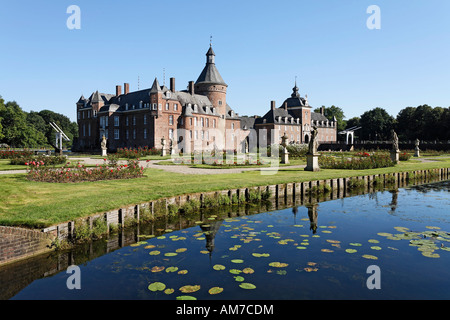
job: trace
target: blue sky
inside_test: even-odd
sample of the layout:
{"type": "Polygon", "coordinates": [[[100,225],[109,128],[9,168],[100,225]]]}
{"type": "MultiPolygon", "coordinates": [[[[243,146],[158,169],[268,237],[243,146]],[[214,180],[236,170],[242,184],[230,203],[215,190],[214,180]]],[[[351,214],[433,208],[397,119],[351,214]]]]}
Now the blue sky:
{"type": "Polygon", "coordinates": [[[310,104],[315,107],[336,105],[343,109],[347,119],[376,107],[382,107],[394,116],[404,107],[425,104],[449,107],[450,61],[450,0],[388,0],[297,1],[235,0],[220,1],[192,0],[151,1],[147,0],[33,1],[3,1],[0,10],[0,95],[7,101],[16,100],[25,111],[47,109],[67,115],[75,122],[75,103],[82,94],[87,97],[95,90],[106,93],[114,93],[116,84],[130,83],[131,91],[137,90],[139,76],[141,89],[150,87],[156,76],[162,85],[165,70],[166,86],[170,77],[175,77],[177,90],[185,89],[190,80],[196,80],[204,66],[210,38],[212,34],[217,67],[228,86],[227,103],[241,115],[265,115],[273,99],[280,105],[291,93],[296,75],[301,95],[307,94],[310,104]],[[65,24],[70,15],[65,12],[72,3],[81,8],[81,30],[69,30],[65,24]],[[370,16],[366,11],[369,5],[378,5],[381,11],[381,30],[368,30],[365,22],[370,16]]]}

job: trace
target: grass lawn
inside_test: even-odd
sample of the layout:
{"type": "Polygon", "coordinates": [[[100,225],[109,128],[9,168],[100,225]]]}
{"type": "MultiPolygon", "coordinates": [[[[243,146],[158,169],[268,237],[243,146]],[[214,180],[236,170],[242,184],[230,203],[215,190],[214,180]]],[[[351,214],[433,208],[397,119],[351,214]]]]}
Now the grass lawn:
{"type": "Polygon", "coordinates": [[[125,180],[119,180],[62,184],[27,181],[26,174],[0,175],[0,225],[10,225],[32,227],[44,227],[86,216],[96,213],[103,212],[129,205],[142,203],[160,198],[190,193],[212,191],[254,186],[335,178],[426,169],[450,167],[450,157],[443,157],[437,162],[427,162],[419,163],[411,161],[401,162],[394,167],[365,170],[341,170],[325,169],[315,173],[296,168],[280,167],[277,173],[273,175],[263,175],[258,171],[248,171],[232,174],[227,173],[216,175],[188,175],[168,172],[157,169],[146,169],[144,178],[125,180]]]}

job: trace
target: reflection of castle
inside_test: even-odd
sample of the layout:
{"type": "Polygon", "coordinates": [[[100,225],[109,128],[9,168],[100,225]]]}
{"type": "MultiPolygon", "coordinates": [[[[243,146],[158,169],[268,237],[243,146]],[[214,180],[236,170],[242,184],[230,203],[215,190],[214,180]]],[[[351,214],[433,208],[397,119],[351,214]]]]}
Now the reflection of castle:
{"type": "Polygon", "coordinates": [[[308,209],[308,216],[310,220],[310,230],[312,230],[313,234],[315,234],[317,230],[318,225],[317,224],[318,218],[318,214],[317,207],[318,209],[318,205],[317,203],[315,204],[308,205],[306,206],[308,209]]]}
{"type": "Polygon", "coordinates": [[[211,255],[215,247],[214,239],[221,226],[223,222],[222,220],[218,221],[215,221],[211,223],[203,225],[199,225],[202,231],[205,235],[206,241],[206,249],[210,252],[210,256],[211,255]]]}

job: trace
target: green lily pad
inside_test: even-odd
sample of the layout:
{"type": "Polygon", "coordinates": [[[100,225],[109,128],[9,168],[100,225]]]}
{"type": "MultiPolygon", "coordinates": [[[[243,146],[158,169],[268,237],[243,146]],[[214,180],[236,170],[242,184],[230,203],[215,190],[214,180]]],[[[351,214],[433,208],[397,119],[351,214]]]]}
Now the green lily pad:
{"type": "Polygon", "coordinates": [[[368,242],[371,243],[379,243],[379,241],[375,239],[369,239],[368,242]]]}
{"type": "Polygon", "coordinates": [[[345,251],[348,253],[354,253],[358,251],[355,249],[346,249],[345,251]]]}
{"type": "Polygon", "coordinates": [[[178,267],[170,267],[166,268],[166,273],[169,273],[178,271],[178,267]]]}
{"type": "Polygon", "coordinates": [[[169,289],[165,289],[164,292],[164,293],[168,295],[173,293],[175,290],[173,288],[167,288],[169,289]]]}
{"type": "Polygon", "coordinates": [[[177,253],[181,253],[187,251],[187,248],[180,248],[175,250],[177,253]]]}
{"type": "Polygon", "coordinates": [[[238,269],[230,269],[229,272],[233,274],[238,274],[242,273],[242,271],[238,269]]]}
{"type": "Polygon", "coordinates": [[[304,246],[297,246],[296,248],[301,250],[306,249],[308,248],[304,246]]]}
{"type": "Polygon", "coordinates": [[[423,251],[422,254],[423,256],[431,258],[440,258],[440,255],[436,253],[433,253],[433,251],[423,251]]]}
{"type": "Polygon", "coordinates": [[[234,277],[235,281],[239,282],[243,282],[244,281],[244,277],[240,276],[236,276],[234,277]]]}
{"type": "Polygon", "coordinates": [[[366,254],[362,256],[364,258],[373,260],[377,260],[378,258],[375,256],[366,254]]]}
{"type": "Polygon", "coordinates": [[[168,257],[176,256],[178,254],[175,252],[170,252],[163,254],[168,257]]]}
{"type": "Polygon", "coordinates": [[[182,296],[180,296],[176,297],[176,300],[196,300],[198,299],[192,296],[184,295],[182,296]]]}
{"type": "Polygon", "coordinates": [[[153,292],[159,291],[163,291],[166,287],[166,285],[164,283],[160,282],[153,282],[155,283],[151,283],[148,287],[149,290],[153,292]]]}
{"type": "Polygon", "coordinates": [[[392,236],[392,234],[390,233],[381,232],[376,234],[378,235],[386,237],[392,236]]]}
{"type": "Polygon", "coordinates": [[[186,285],[182,287],[179,290],[184,293],[192,293],[197,291],[200,290],[200,285],[186,285]]]}
{"type": "Polygon", "coordinates": [[[149,255],[159,255],[161,252],[157,250],[153,250],[155,251],[151,251],[150,250],[149,255]]]}
{"type": "Polygon", "coordinates": [[[222,292],[223,292],[223,288],[219,287],[214,287],[210,289],[209,289],[208,293],[212,295],[218,294],[222,292]]]}
{"type": "Polygon", "coordinates": [[[182,270],[178,271],[178,274],[187,274],[188,272],[188,270],[182,270]]]}
{"type": "Polygon", "coordinates": [[[245,268],[242,270],[244,274],[250,274],[254,273],[254,270],[253,269],[248,267],[249,268],[245,268]]]}
{"type": "Polygon", "coordinates": [[[213,269],[216,270],[224,270],[226,267],[222,265],[218,264],[217,264],[213,266],[213,269]]]}
{"type": "Polygon", "coordinates": [[[381,250],[382,248],[378,246],[371,246],[370,248],[374,250],[381,250]]]}
{"type": "Polygon", "coordinates": [[[360,243],[349,243],[349,245],[354,246],[362,246],[362,244],[360,243]]]}
{"type": "Polygon", "coordinates": [[[251,254],[255,257],[268,257],[271,255],[268,253],[253,253],[251,254]]]}
{"type": "Polygon", "coordinates": [[[253,284],[249,283],[242,283],[238,286],[244,289],[251,290],[251,289],[255,289],[257,287],[253,284]]]}
{"type": "Polygon", "coordinates": [[[273,262],[269,263],[269,266],[279,268],[286,267],[289,265],[286,263],[276,262],[273,262]]]}
{"type": "Polygon", "coordinates": [[[233,263],[237,263],[237,264],[245,262],[241,259],[234,259],[230,261],[233,263]]]}

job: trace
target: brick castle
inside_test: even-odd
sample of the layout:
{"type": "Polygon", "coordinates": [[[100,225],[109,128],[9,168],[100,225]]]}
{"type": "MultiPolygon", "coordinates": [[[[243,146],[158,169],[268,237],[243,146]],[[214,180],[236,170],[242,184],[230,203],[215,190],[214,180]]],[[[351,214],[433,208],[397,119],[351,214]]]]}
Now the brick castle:
{"type": "Polygon", "coordinates": [[[222,78],[215,64],[215,54],[211,45],[206,54],[206,64],[196,82],[190,81],[186,90],[176,91],[175,78],[170,78],[170,87],[161,86],[156,77],[151,88],[132,92],[127,82],[123,86],[117,85],[115,94],[109,94],[94,92],[87,99],[81,96],[77,103],[77,119],[79,130],[79,138],[73,149],[80,151],[93,151],[100,150],[100,143],[103,136],[107,138],[109,150],[113,151],[122,147],[135,148],[140,147],[161,148],[163,137],[167,142],[173,141],[174,148],[183,146],[184,151],[200,148],[213,148],[242,150],[252,136],[256,136],[257,142],[266,141],[268,145],[279,142],[282,135],[286,134],[290,143],[308,143],[313,125],[318,128],[319,141],[327,143],[337,141],[337,119],[328,119],[324,116],[322,107],[320,113],[316,113],[308,103],[307,96],[301,97],[296,83],[290,97],[285,100],[281,107],[276,107],[275,102],[271,101],[270,108],[264,116],[239,116],[227,103],[227,92],[228,86],[222,78]]]}

